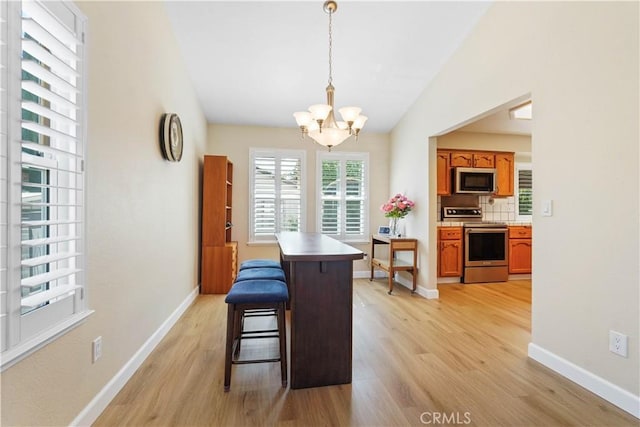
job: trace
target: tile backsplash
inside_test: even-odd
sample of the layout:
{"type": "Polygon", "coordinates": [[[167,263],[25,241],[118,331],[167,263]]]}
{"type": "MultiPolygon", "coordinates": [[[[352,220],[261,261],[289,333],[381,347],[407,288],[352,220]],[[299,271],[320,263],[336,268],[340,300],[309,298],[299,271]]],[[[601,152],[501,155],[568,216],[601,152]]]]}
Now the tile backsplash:
{"type": "MultiPolygon", "coordinates": [[[[488,196],[473,196],[477,198],[477,204],[482,208],[484,221],[493,221],[512,222],[516,221],[516,202],[515,197],[495,198],[488,196]]],[[[438,197],[437,205],[438,213],[438,220],[441,220],[442,210],[442,204],[441,197],[438,197]]],[[[470,205],[476,205],[475,201],[470,205]]],[[[470,206],[466,202],[464,206],[470,206]]],[[[451,203],[449,198],[447,203],[451,203]]]]}
{"type": "Polygon", "coordinates": [[[502,221],[511,222],[516,220],[516,204],[515,197],[499,198],[493,198],[490,196],[479,196],[479,203],[483,212],[483,220],[488,221],[502,221]]]}

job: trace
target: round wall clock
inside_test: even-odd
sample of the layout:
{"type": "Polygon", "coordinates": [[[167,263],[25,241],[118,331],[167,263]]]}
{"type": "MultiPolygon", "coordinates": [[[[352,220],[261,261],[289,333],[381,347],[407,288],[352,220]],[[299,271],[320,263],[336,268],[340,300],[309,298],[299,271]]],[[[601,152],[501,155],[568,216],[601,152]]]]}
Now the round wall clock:
{"type": "Polygon", "coordinates": [[[177,114],[173,113],[167,113],[162,116],[160,127],[160,140],[161,150],[164,158],[170,161],[180,162],[183,150],[183,136],[181,123],[177,114]]]}

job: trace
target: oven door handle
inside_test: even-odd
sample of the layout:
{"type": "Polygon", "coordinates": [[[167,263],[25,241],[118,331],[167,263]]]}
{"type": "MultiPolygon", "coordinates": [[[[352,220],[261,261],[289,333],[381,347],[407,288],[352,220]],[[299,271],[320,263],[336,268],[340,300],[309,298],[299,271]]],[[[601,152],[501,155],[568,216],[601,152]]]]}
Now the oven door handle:
{"type": "Polygon", "coordinates": [[[466,228],[465,230],[465,234],[476,233],[494,233],[498,232],[499,233],[507,233],[508,230],[505,228],[466,228]]]}

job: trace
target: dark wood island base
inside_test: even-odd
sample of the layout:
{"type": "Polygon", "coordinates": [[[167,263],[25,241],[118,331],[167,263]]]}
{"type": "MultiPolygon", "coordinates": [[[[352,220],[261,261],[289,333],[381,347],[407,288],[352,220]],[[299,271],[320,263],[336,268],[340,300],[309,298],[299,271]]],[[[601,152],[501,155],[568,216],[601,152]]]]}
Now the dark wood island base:
{"type": "Polygon", "coordinates": [[[361,251],[322,234],[310,233],[283,232],[277,235],[282,265],[289,285],[291,314],[291,326],[290,387],[294,389],[351,383],[352,378],[352,336],[353,260],[362,259],[364,255],[361,251]]]}

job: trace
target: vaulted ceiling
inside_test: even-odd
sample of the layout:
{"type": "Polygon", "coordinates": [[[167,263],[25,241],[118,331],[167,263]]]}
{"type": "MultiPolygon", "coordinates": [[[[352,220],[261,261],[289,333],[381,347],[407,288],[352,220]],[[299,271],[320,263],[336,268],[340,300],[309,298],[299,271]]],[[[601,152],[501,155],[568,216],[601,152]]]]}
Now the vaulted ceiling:
{"type": "MultiPolygon", "coordinates": [[[[180,49],[208,121],[214,123],[292,127],[296,126],[292,112],[305,110],[312,104],[325,103],[325,89],[328,79],[328,15],[323,10],[323,1],[166,1],[166,6],[180,49]]],[[[377,1],[373,2],[341,1],[333,18],[333,80],[336,109],[349,105],[360,106],[369,118],[365,130],[384,132],[391,130],[470,32],[491,3],[483,1],[377,1]]]]}

